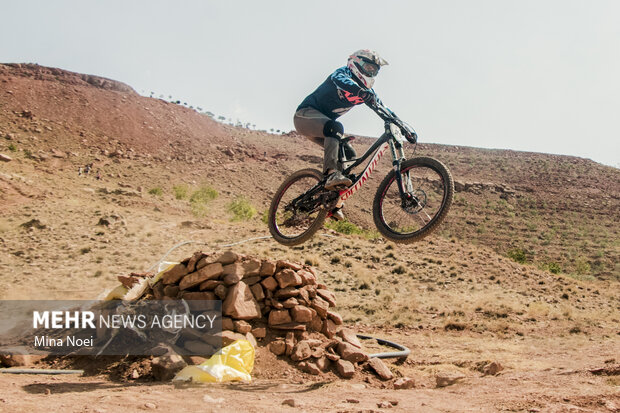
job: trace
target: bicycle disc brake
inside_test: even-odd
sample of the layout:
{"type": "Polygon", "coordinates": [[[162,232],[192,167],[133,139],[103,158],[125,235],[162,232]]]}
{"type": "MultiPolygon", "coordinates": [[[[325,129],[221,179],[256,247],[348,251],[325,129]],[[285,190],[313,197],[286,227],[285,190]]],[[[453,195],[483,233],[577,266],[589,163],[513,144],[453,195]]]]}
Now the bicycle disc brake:
{"type": "Polygon", "coordinates": [[[404,211],[408,213],[413,215],[418,213],[424,209],[426,205],[427,201],[427,195],[423,190],[419,189],[409,193],[407,193],[405,199],[402,200],[401,206],[404,211]]]}

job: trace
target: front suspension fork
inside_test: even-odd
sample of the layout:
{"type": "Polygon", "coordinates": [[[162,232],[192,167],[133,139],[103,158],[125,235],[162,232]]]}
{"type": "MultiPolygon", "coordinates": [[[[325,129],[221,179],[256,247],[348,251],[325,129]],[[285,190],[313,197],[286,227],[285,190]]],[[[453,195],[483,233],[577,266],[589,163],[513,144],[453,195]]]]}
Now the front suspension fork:
{"type": "Polygon", "coordinates": [[[404,180],[401,171],[401,167],[402,163],[405,159],[405,156],[402,144],[398,143],[398,146],[394,141],[390,141],[389,144],[392,156],[393,162],[393,167],[396,177],[396,179],[401,199],[403,202],[407,199],[411,197],[411,193],[413,192],[413,186],[410,178],[409,171],[406,171],[404,175],[404,180]]]}

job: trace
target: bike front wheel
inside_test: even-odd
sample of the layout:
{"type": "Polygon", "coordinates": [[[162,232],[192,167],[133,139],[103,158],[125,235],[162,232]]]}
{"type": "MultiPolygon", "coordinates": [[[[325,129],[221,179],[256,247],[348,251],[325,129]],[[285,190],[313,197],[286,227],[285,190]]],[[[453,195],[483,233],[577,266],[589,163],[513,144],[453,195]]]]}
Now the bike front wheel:
{"type": "Polygon", "coordinates": [[[403,161],[401,168],[401,177],[405,191],[404,198],[400,193],[394,169],[386,176],[378,188],[373,203],[373,218],[376,226],[380,233],[387,239],[397,243],[411,243],[422,239],[434,231],[446,217],[453,199],[454,189],[453,179],[448,169],[440,161],[427,157],[420,157],[403,161]]]}
{"type": "Polygon", "coordinates": [[[315,169],[304,169],[294,173],[283,182],[274,195],[268,214],[268,224],[270,232],[274,239],[280,243],[289,246],[298,245],[308,240],[322,227],[328,212],[321,204],[321,190],[316,190],[316,186],[323,178],[323,174],[315,169]],[[313,192],[307,192],[314,188],[313,192]]]}

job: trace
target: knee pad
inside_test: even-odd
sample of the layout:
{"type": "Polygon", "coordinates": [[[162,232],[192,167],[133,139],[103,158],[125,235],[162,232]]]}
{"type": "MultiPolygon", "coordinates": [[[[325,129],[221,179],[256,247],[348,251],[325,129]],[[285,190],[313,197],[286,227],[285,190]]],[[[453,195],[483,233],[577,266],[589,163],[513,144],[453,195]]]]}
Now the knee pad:
{"type": "Polygon", "coordinates": [[[344,131],[344,127],[342,123],[333,120],[329,120],[324,126],[323,133],[325,137],[331,137],[339,139],[343,138],[344,131]]]}

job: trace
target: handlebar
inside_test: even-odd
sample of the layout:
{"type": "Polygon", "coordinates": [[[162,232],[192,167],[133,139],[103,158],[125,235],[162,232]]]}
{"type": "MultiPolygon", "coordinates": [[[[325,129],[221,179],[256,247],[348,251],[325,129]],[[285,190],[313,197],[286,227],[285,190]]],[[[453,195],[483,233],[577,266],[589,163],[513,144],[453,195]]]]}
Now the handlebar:
{"type": "Polygon", "coordinates": [[[415,144],[417,143],[417,135],[413,128],[405,123],[392,111],[384,105],[376,98],[373,103],[369,102],[367,104],[384,122],[388,123],[392,123],[399,127],[401,131],[405,137],[410,143],[415,144]]]}

